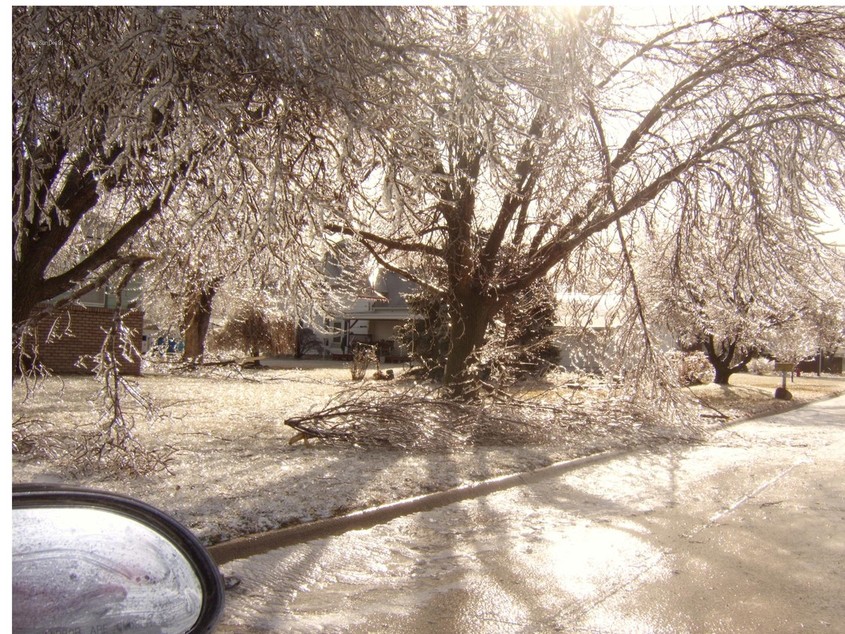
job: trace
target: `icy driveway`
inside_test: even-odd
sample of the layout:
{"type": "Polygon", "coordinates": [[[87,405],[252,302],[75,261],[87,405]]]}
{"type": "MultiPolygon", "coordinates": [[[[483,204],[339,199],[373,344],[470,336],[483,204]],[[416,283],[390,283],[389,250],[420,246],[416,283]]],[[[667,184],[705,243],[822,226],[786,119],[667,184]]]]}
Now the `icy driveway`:
{"type": "Polygon", "coordinates": [[[230,593],[221,632],[674,632],[845,631],[845,396],[784,414],[720,431],[707,445],[641,453],[582,468],[553,478],[401,518],[376,527],[288,547],[226,564],[222,570],[243,582],[230,593]]]}

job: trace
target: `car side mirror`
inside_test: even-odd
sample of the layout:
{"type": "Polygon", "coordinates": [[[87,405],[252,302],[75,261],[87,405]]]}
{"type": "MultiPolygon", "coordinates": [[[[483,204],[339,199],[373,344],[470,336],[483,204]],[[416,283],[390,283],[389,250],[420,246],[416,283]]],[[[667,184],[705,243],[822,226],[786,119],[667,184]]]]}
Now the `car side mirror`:
{"type": "Polygon", "coordinates": [[[131,498],[99,491],[54,486],[20,485],[13,487],[12,506],[13,631],[25,633],[65,632],[132,632],[180,634],[212,631],[222,611],[224,600],[223,580],[214,561],[191,532],[161,511],[131,498]]]}

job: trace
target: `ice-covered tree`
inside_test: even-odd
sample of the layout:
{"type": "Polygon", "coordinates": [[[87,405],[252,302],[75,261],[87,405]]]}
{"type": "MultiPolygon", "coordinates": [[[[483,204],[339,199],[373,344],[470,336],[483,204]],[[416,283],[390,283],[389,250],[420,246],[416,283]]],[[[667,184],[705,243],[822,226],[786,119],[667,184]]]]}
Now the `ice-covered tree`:
{"type": "MultiPolygon", "coordinates": [[[[12,317],[17,331],[58,297],[66,304],[123,272],[161,254],[136,238],[158,221],[158,236],[189,254],[193,243],[193,261],[203,260],[213,232],[225,243],[231,228],[248,217],[265,216],[243,232],[264,231],[274,236],[254,244],[255,250],[281,244],[294,245],[301,228],[301,214],[310,208],[290,193],[308,191],[319,197],[320,162],[308,159],[319,145],[316,133],[333,100],[345,98],[336,89],[344,84],[329,73],[324,24],[337,12],[319,8],[133,7],[18,7],[13,9],[12,84],[12,317]],[[238,209],[220,209],[235,198],[238,209]],[[173,218],[178,209],[187,210],[185,217],[173,218]]],[[[196,284],[185,287],[202,295],[220,274],[189,266],[184,271],[196,284]]],[[[365,26],[367,9],[355,11],[365,26]]]]}
{"type": "MultiPolygon", "coordinates": [[[[350,83],[349,127],[338,129],[332,166],[338,174],[334,230],[357,237],[381,263],[445,298],[451,335],[444,381],[458,384],[486,341],[493,322],[514,297],[561,266],[576,260],[580,249],[595,235],[615,231],[633,241],[637,234],[622,232],[622,220],[638,218],[641,226],[709,210],[713,196],[723,198],[731,223],[752,226],[763,234],[786,222],[807,233],[820,207],[831,201],[842,203],[845,53],[845,14],[838,8],[742,9],[659,24],[636,25],[609,9],[472,8],[406,8],[374,26],[355,42],[383,52],[357,67],[357,82],[350,83]]],[[[623,256],[636,245],[626,244],[618,252],[623,256]]]]}
{"type": "Polygon", "coordinates": [[[323,274],[319,267],[320,255],[331,247],[323,241],[311,216],[307,190],[303,191],[302,180],[310,180],[302,165],[313,133],[305,127],[288,126],[283,144],[277,141],[275,148],[260,147],[262,138],[251,138],[250,161],[242,159],[231,164],[228,170],[220,170],[214,183],[193,185],[173,208],[163,212],[159,222],[149,228],[142,241],[146,249],[156,253],[156,258],[145,270],[145,307],[153,320],[180,332],[185,344],[183,357],[187,361],[201,360],[205,350],[205,342],[216,297],[226,298],[218,315],[227,316],[227,310],[243,303],[254,303],[255,297],[262,296],[264,304],[275,304],[277,311],[299,314],[307,313],[312,305],[318,303],[323,274]],[[282,161],[292,161],[296,157],[298,164],[281,166],[282,161]],[[252,186],[241,186],[244,179],[252,186]]]}
{"type": "MultiPolygon", "coordinates": [[[[444,381],[459,384],[503,310],[540,279],[579,260],[580,250],[598,235],[618,232],[618,255],[628,262],[636,248],[635,220],[646,226],[709,209],[716,195],[735,218],[765,232],[785,221],[808,233],[820,207],[843,204],[843,11],[836,8],[742,9],[650,25],[609,9],[534,9],[523,7],[261,8],[32,8],[13,10],[13,322],[21,325],[39,304],[65,293],[82,294],[124,267],[155,255],[132,243],[139,231],[190,194],[216,192],[234,176],[251,208],[284,217],[357,238],[381,264],[445,299],[450,337],[444,381]],[[288,181],[298,183],[283,205],[274,192],[288,181]]],[[[298,234],[285,224],[281,236],[292,239],[298,234]]]]}
{"type": "Polygon", "coordinates": [[[727,197],[728,190],[712,190],[709,208],[705,209],[703,197],[685,213],[653,235],[654,248],[644,250],[640,265],[645,296],[650,307],[649,317],[659,327],[668,328],[682,349],[701,349],[713,367],[715,384],[727,384],[734,373],[744,370],[752,359],[761,354],[773,356],[781,361],[796,363],[816,349],[822,339],[830,339],[828,323],[840,320],[845,283],[842,255],[821,240],[821,226],[816,234],[808,233],[790,221],[790,211],[779,218],[756,216],[752,200],[746,213],[727,197]]]}
{"type": "Polygon", "coordinates": [[[782,324],[766,333],[763,339],[763,348],[767,354],[782,362],[796,364],[819,355],[832,354],[845,343],[845,282],[824,284],[822,288],[801,288],[803,298],[796,302],[800,308],[793,319],[782,324]]]}

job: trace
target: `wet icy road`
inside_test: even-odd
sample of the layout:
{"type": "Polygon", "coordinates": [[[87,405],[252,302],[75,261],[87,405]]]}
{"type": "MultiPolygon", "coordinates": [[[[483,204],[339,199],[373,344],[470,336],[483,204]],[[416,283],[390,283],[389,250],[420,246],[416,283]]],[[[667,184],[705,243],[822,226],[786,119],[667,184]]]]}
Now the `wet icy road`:
{"type": "Polygon", "coordinates": [[[240,586],[227,594],[227,608],[219,632],[759,632],[843,632],[845,623],[845,396],[772,418],[746,423],[721,431],[706,445],[640,453],[581,468],[549,479],[400,518],[366,530],[358,530],[230,562],[222,567],[225,573],[241,578],[240,586]]]}

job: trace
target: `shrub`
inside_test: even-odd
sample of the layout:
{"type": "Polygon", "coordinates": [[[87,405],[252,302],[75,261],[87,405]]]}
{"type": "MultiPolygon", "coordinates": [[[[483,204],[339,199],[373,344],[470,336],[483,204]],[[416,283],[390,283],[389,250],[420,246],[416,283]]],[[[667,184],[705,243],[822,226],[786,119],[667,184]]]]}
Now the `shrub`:
{"type": "Polygon", "coordinates": [[[760,357],[757,357],[749,362],[748,367],[748,371],[756,375],[765,375],[774,372],[775,362],[771,360],[760,357]]]}
{"type": "Polygon", "coordinates": [[[700,351],[691,352],[673,351],[667,354],[669,361],[675,369],[679,384],[683,386],[689,386],[706,384],[711,382],[713,377],[713,369],[704,353],[700,351]]]}
{"type": "Polygon", "coordinates": [[[221,330],[214,335],[213,342],[218,348],[239,350],[251,356],[257,357],[262,352],[273,355],[290,354],[295,349],[294,340],[296,334],[294,325],[288,320],[274,316],[256,307],[248,307],[242,309],[226,321],[221,330]]]}

